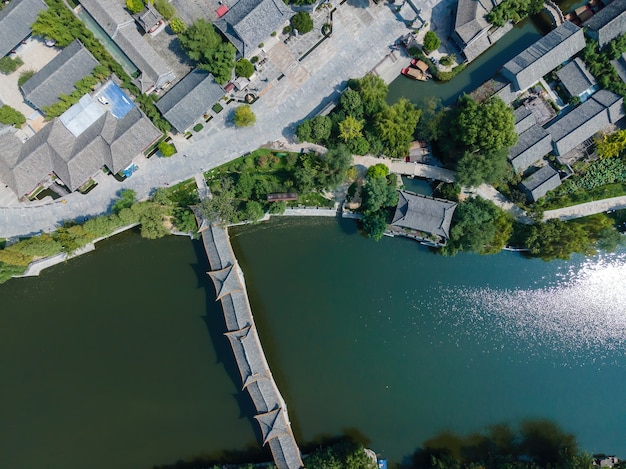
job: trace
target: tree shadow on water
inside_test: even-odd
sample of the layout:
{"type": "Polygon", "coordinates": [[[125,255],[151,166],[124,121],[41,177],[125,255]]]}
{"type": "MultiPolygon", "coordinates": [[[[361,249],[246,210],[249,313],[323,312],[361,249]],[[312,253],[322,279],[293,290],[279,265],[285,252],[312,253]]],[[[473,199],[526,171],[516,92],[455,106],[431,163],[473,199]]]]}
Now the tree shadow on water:
{"type": "Polygon", "coordinates": [[[411,462],[403,467],[416,469],[442,467],[456,468],[466,467],[473,463],[479,463],[486,469],[502,467],[508,463],[513,467],[551,467],[555,468],[568,467],[572,459],[579,456],[577,444],[574,435],[564,432],[553,421],[544,420],[527,420],[520,423],[516,430],[507,424],[493,425],[484,432],[462,436],[449,431],[443,432],[428,440],[414,454],[411,462]]]}

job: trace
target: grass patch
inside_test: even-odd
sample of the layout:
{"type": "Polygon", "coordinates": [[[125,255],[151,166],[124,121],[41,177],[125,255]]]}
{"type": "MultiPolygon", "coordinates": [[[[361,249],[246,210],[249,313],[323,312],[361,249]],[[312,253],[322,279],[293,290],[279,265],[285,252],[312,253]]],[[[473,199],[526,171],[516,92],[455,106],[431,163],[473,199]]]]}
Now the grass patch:
{"type": "Polygon", "coordinates": [[[213,105],[211,109],[216,113],[220,113],[224,108],[223,107],[220,103],[217,103],[213,105]]]}
{"type": "Polygon", "coordinates": [[[551,210],[589,202],[626,195],[626,183],[614,183],[587,190],[582,189],[569,194],[557,195],[549,194],[537,203],[538,207],[544,210],[551,210]]]}
{"type": "Polygon", "coordinates": [[[299,195],[298,200],[290,203],[293,206],[303,205],[309,207],[313,206],[318,207],[323,207],[330,208],[334,207],[334,201],[324,198],[321,194],[317,193],[308,193],[299,195]]]}

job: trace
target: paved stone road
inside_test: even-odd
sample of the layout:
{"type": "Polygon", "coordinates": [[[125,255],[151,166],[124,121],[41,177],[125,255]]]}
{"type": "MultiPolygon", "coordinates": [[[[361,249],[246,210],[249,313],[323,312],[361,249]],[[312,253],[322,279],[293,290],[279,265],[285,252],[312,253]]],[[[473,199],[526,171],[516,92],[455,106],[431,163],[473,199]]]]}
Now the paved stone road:
{"type": "MultiPolygon", "coordinates": [[[[103,174],[96,177],[98,186],[86,196],[74,193],[50,203],[29,205],[17,204],[0,207],[0,237],[6,238],[53,230],[64,220],[93,216],[106,212],[121,189],[128,188],[136,191],[140,199],[145,198],[157,187],[176,183],[191,177],[196,173],[216,167],[264,144],[283,138],[291,140],[296,126],[300,121],[323,107],[328,100],[336,97],[349,78],[363,76],[389,54],[391,44],[408,31],[403,23],[398,20],[387,5],[371,6],[365,11],[346,2],[335,13],[332,39],[325,42],[302,61],[298,62],[300,71],[294,79],[288,76],[277,82],[252,106],[258,122],[251,128],[237,129],[231,123],[232,108],[228,107],[209,122],[204,129],[189,140],[176,139],[178,154],[170,158],[153,157],[148,160],[141,158],[137,163],[140,169],[122,184],[103,174]],[[305,72],[310,76],[305,80],[300,79],[305,72]]],[[[5,199],[0,192],[0,201],[5,199]]]]}
{"type": "Polygon", "coordinates": [[[626,196],[620,196],[591,202],[568,207],[547,211],[544,214],[544,220],[555,218],[558,218],[562,220],[568,220],[578,218],[612,210],[626,209],[626,196]]]}

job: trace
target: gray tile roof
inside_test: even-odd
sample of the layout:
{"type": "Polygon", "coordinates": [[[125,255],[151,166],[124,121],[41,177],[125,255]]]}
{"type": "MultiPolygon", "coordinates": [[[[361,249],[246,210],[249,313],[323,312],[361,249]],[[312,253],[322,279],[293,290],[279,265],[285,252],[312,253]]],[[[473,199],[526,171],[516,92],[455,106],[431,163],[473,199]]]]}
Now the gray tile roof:
{"type": "Polygon", "coordinates": [[[597,83],[595,79],[587,69],[580,58],[576,58],[560,69],[556,74],[570,96],[579,96],[597,83]]]}
{"type": "Polygon", "coordinates": [[[107,33],[141,72],[139,79],[142,92],[150,92],[155,88],[159,89],[175,79],[175,75],[171,69],[164,60],[142,36],[137,27],[134,20],[124,8],[122,3],[118,0],[81,0],[81,4],[94,19],[107,33]]]}
{"type": "Polygon", "coordinates": [[[514,83],[518,90],[525,90],[537,82],[540,78],[577,53],[585,47],[584,30],[568,21],[546,35],[504,65],[502,71],[503,75],[514,83]]]}
{"type": "Polygon", "coordinates": [[[536,119],[534,113],[528,108],[523,105],[514,110],[515,125],[515,129],[516,133],[520,134],[536,124],[536,119]]]}
{"type": "Polygon", "coordinates": [[[150,3],[147,3],[143,11],[138,14],[133,16],[137,22],[141,27],[147,33],[154,28],[159,25],[159,24],[163,18],[150,3]]]}
{"type": "Polygon", "coordinates": [[[457,204],[450,201],[429,197],[405,191],[399,191],[399,201],[391,224],[397,226],[425,232],[437,235],[447,239],[449,234],[451,219],[457,204]]]}
{"type": "Polygon", "coordinates": [[[479,0],[459,0],[458,2],[454,27],[454,31],[462,41],[463,45],[468,45],[478,36],[490,27],[490,24],[486,21],[485,16],[488,12],[483,6],[479,0]]]}
{"type": "Polygon", "coordinates": [[[626,32],[626,0],[615,0],[601,10],[584,23],[583,26],[587,28],[588,35],[598,41],[600,47],[603,47],[613,39],[626,32]]]}
{"type": "Polygon", "coordinates": [[[539,169],[528,178],[522,181],[521,185],[525,190],[528,196],[534,201],[535,201],[544,196],[549,190],[553,190],[561,184],[561,181],[558,172],[548,165],[546,165],[539,169]]]}
{"type": "Polygon", "coordinates": [[[21,88],[26,100],[39,109],[54,104],[61,94],[71,94],[74,90],[74,84],[91,73],[98,63],[89,52],[79,41],[75,40],[63,50],[39,71],[23,84],[21,88]]]}
{"type": "Polygon", "coordinates": [[[78,136],[73,135],[65,126],[60,119],[56,118],[23,144],[14,135],[0,136],[0,145],[7,150],[0,155],[0,178],[20,197],[31,191],[53,171],[70,190],[76,190],[104,165],[115,173],[129,165],[134,157],[145,149],[162,135],[142,113],[136,106],[122,119],[118,120],[109,113],[101,116],[78,136]]]}
{"type": "Polygon", "coordinates": [[[35,22],[40,11],[46,9],[45,3],[41,0],[13,0],[0,11],[0,58],[6,55],[24,39],[31,34],[31,26],[35,22]]]}
{"type": "Polygon", "coordinates": [[[516,145],[510,149],[508,158],[516,172],[522,172],[545,155],[552,151],[552,139],[549,133],[539,125],[534,125],[520,134],[516,145]]]}
{"type": "Polygon", "coordinates": [[[169,121],[178,132],[183,133],[200,117],[206,112],[221,98],[225,95],[224,89],[216,82],[211,74],[196,68],[182,79],[163,96],[159,100],[156,105],[165,118],[169,121]]]}
{"type": "Polygon", "coordinates": [[[239,0],[223,17],[214,23],[233,44],[243,57],[248,57],[257,46],[268,38],[273,31],[277,31],[289,20],[293,13],[281,0],[239,0]]]}
{"type": "Polygon", "coordinates": [[[615,122],[624,116],[622,106],[623,98],[607,90],[599,90],[589,99],[555,122],[545,128],[552,135],[554,150],[557,155],[563,155],[611,123],[615,122]]]}
{"type": "Polygon", "coordinates": [[[622,81],[626,82],[626,53],[623,53],[619,58],[611,61],[611,63],[615,68],[619,76],[622,80],[622,81]]]}

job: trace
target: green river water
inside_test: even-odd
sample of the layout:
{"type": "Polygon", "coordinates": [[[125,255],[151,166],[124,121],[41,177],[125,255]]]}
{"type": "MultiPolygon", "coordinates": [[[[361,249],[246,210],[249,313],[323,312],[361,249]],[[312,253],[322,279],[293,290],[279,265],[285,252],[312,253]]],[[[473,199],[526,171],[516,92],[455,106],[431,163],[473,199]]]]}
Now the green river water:
{"type": "MultiPolygon", "coordinates": [[[[440,257],[410,241],[385,238],[379,244],[361,237],[354,222],[325,219],[282,219],[232,230],[233,246],[244,270],[257,326],[273,373],[286,400],[298,442],[308,444],[324,436],[360,433],[373,449],[394,461],[403,461],[425,440],[445,429],[462,433],[481,430],[493,423],[539,417],[550,418],[576,435],[584,449],[626,455],[626,401],[623,397],[626,363],[626,253],[548,263],[506,252],[493,256],[440,257]]],[[[100,243],[94,252],[45,271],[39,278],[17,279],[0,286],[0,468],[102,468],[139,469],[194,460],[247,460],[260,452],[251,403],[242,389],[224,330],[223,317],[207,275],[208,265],[199,243],[177,236],[150,242],[130,232],[100,243]]],[[[392,96],[434,94],[446,102],[488,78],[495,69],[540,36],[531,23],[523,24],[446,87],[432,83],[420,84],[399,78],[391,87],[392,96]]]]}

